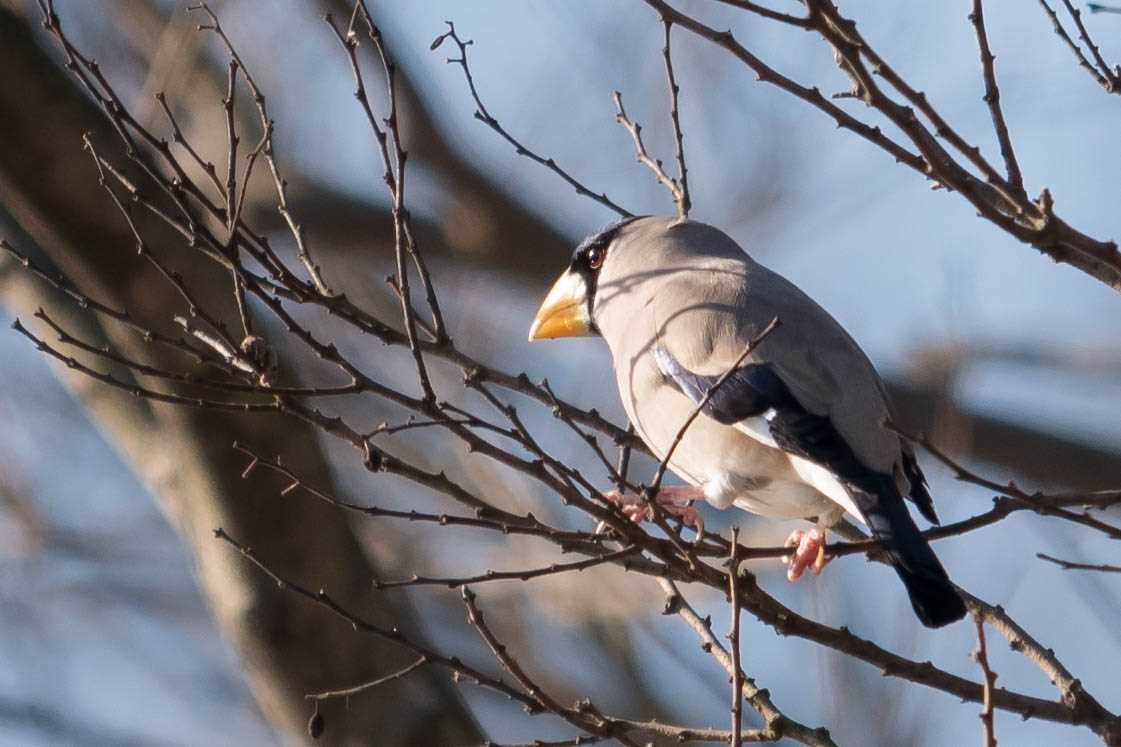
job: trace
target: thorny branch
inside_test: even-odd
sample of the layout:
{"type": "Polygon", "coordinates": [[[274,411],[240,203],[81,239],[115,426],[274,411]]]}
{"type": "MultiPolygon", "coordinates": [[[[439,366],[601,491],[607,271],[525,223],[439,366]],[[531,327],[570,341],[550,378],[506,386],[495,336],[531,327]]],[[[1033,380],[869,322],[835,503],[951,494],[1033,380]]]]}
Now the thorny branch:
{"type": "MultiPolygon", "coordinates": [[[[786,548],[743,547],[738,541],[700,531],[697,544],[685,549],[654,500],[678,442],[726,377],[777,324],[774,319],[691,412],[644,493],[666,538],[649,534],[622,515],[589,477],[549,453],[502,391],[515,392],[546,408],[591,451],[620,492],[636,485],[628,477],[631,450],[645,448],[630,430],[561,399],[550,386],[484,364],[458,349],[448,334],[430,274],[413,233],[405,191],[407,155],[398,123],[396,68],[363,1],[357,0],[346,27],[326,19],[352,68],[356,95],[382,158],[384,181],[393,204],[395,275],[391,283],[401,318],[386,320],[326,288],[300,225],[288,209],[287,188],[276,161],[266,100],[211,9],[206,4],[191,7],[209,20],[198,28],[216,34],[230,57],[223,107],[227,122],[225,181],[208,158],[186,141],[163,92],[157,96],[171,128],[175,149],[137,122],[95,62],[75,48],[49,0],[40,0],[45,26],[60,44],[70,70],[111,122],[139,179],[86,143],[106,192],[129,227],[139,251],[184,300],[188,316],[173,317],[190,337],[176,337],[91,298],[67,281],[44,271],[2,239],[0,247],[80,305],[184,356],[184,369],[162,369],[77,338],[44,313],[35,314],[78,359],[16,322],[13,326],[46,354],[93,379],[149,400],[190,407],[259,412],[300,419],[354,448],[370,475],[394,474],[457,505],[461,513],[405,511],[347,501],[306,482],[279,461],[234,444],[249,459],[244,478],[260,467],[287,478],[281,495],[301,493],[361,516],[524,536],[585,557],[571,562],[453,576],[373,582],[376,588],[437,585],[462,589],[468,617],[516,686],[343,609],[324,591],[315,592],[276,575],[254,552],[218,529],[215,534],[287,590],[348,621],[358,631],[393,641],[418,656],[411,665],[367,683],[307,695],[310,700],[348,697],[387,685],[425,666],[441,668],[519,703],[530,713],[554,712],[581,733],[553,744],[588,744],[608,738],[634,745],[647,732],[683,741],[750,742],[788,738],[807,745],[833,745],[829,733],[790,720],[742,670],[739,655],[740,613],[745,612],[782,635],[794,635],[864,661],[889,675],[980,703],[990,720],[995,709],[1092,728],[1108,744],[1121,739],[1121,722],[1092,696],[1055,656],[1001,609],[961,591],[978,624],[980,660],[985,655],[981,625],[988,624],[1049,677],[1062,698],[1055,702],[996,687],[985,659],[982,684],[898,655],[846,629],[826,626],[783,606],[741,567],[744,560],[781,556],[786,548]],[[733,681],[732,730],[703,729],[606,715],[585,698],[570,707],[544,691],[488,627],[467,584],[536,578],[603,566],[655,577],[667,596],[666,612],[684,619],[733,681]],[[433,471],[393,452],[394,437],[423,428],[437,431],[476,454],[531,481],[581,518],[585,529],[569,529],[504,509],[442,470],[433,471]],[[421,395],[413,396],[372,374],[302,321],[312,312],[333,316],[350,330],[410,354],[421,395]],[[274,381],[264,342],[245,344],[264,325],[252,319],[249,296],[291,342],[315,356],[344,383],[285,386],[274,381]],[[261,156],[270,167],[278,203],[308,281],[296,276],[264,236],[247,223],[242,208],[255,163],[261,156]],[[233,278],[233,301],[245,338],[237,344],[220,312],[199,307],[189,282],[174,267],[198,261],[214,263],[233,278]],[[407,412],[406,422],[363,430],[312,403],[346,395],[369,397],[407,412]],[[730,653],[678,589],[685,582],[724,593],[734,606],[730,653]],[[260,119],[261,135],[238,176],[239,141],[232,114],[240,81],[247,85],[260,119]],[[428,368],[436,362],[463,370],[464,391],[477,394],[497,415],[482,416],[434,388],[428,368]],[[357,52],[363,36],[374,48],[386,82],[383,118],[375,113],[357,52]],[[151,252],[134,212],[156,219],[182,239],[182,246],[151,252]],[[431,322],[420,319],[409,295],[412,272],[421,283],[431,322]],[[741,697],[765,720],[763,729],[743,730],[741,697]],[[175,385],[171,391],[138,384],[113,373],[121,371],[175,385]],[[597,438],[607,436],[621,449],[618,466],[612,464],[597,438]],[[182,149],[206,182],[195,182],[179,160],[182,149]],[[611,528],[613,540],[591,531],[600,521],[611,528]]],[[[1081,234],[1054,215],[1048,192],[1028,200],[1003,113],[980,0],[974,0],[970,17],[980,51],[986,101],[1004,161],[1002,174],[944,120],[922,94],[905,82],[828,0],[808,0],[806,17],[785,14],[745,0],[723,2],[768,21],[813,32],[833,48],[857,95],[895,125],[909,147],[852,116],[813,88],[802,86],[772,69],[739,42],[658,0],[645,0],[660,13],[678,174],[675,178],[646,153],[638,130],[617,101],[620,119],[632,134],[640,157],[670,189],[682,219],[691,208],[670,39],[674,25],[711,41],[754,70],[759,78],[811,104],[935,183],[959,191],[989,221],[1056,258],[1121,288],[1121,264],[1114,245],[1081,234]]],[[[1121,503],[1121,491],[1045,495],[990,481],[956,464],[924,439],[916,439],[959,477],[1000,494],[989,511],[925,532],[929,539],[966,534],[1027,509],[1121,539],[1121,530],[1075,506],[1100,508],[1121,503]]],[[[625,217],[631,214],[511,136],[483,105],[467,60],[467,46],[450,23],[431,47],[454,41],[478,118],[523,155],[553,171],[583,195],[625,217]]],[[[1078,53],[1095,74],[1109,80],[1110,72],[1070,4],[1064,1],[1096,65],[1078,53]]],[[[832,555],[875,553],[880,543],[869,540],[831,545],[832,555]]],[[[1065,568],[1118,571],[1040,556],[1065,568]]]]}

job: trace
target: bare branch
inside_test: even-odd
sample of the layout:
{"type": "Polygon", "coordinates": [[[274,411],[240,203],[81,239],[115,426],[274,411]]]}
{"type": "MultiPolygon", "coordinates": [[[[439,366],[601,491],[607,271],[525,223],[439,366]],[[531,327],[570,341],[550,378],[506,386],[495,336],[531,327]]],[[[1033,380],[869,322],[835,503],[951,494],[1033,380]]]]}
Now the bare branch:
{"type": "Polygon", "coordinates": [[[528,158],[552,171],[576,190],[578,194],[592,199],[623,217],[631,217],[633,214],[613,201],[604,193],[596,193],[577,180],[557,164],[554,159],[541,156],[527,148],[511,135],[490,113],[482,101],[469,67],[467,56],[467,47],[473,44],[472,40],[463,40],[457,35],[453,22],[447,22],[449,30],[435,39],[430,48],[435,51],[447,39],[451,39],[458,47],[459,57],[446,59],[449,64],[458,64],[462,69],[471,94],[476,106],[475,118],[484,123],[515,148],[517,154],[528,158]]]}
{"type": "Polygon", "coordinates": [[[830,0],[807,0],[811,27],[835,50],[837,62],[853,82],[853,93],[886,117],[909,139],[919,153],[912,152],[883,134],[880,128],[861,122],[824,97],[816,87],[805,87],[776,72],[734,38],[730,31],[719,31],[670,6],[665,0],[643,0],[665,20],[678,25],[724,49],[753,70],[758,80],[775,86],[823,111],[841,127],[851,130],[936,184],[959,192],[982,217],[1056,261],[1069,264],[1121,292],[1121,255],[1115,241],[1101,241],[1077,230],[1055,215],[1050,195],[1045,189],[1035,202],[1018,193],[997,171],[940,116],[921,93],[905,82],[857,32],[855,22],[841,16],[830,0]],[[906,106],[890,98],[873,79],[873,72],[881,76],[913,105],[906,106]],[[941,136],[973,167],[983,173],[980,179],[937,141],[941,136]],[[934,126],[933,133],[915,114],[917,108],[934,126]]]}
{"type": "Polygon", "coordinates": [[[974,617],[976,636],[976,647],[972,654],[983,674],[983,698],[982,707],[979,717],[982,723],[983,732],[982,747],[996,747],[997,741],[995,736],[994,723],[993,693],[997,676],[990,666],[987,654],[983,620],[979,617],[974,617]]]}
{"type": "Polygon", "coordinates": [[[687,197],[679,183],[665,172],[662,162],[651,157],[648,153],[642,139],[641,132],[641,125],[633,122],[627,115],[623,105],[622,96],[619,91],[614,91],[612,95],[617,110],[616,121],[628,131],[634,141],[637,161],[650,169],[659,183],[666,187],[672,196],[681,218],[688,217],[685,208],[687,197]]]}
{"type": "Polygon", "coordinates": [[[396,628],[386,628],[359,616],[342,607],[323,589],[314,592],[279,575],[260,559],[252,549],[238,542],[221,528],[216,528],[214,532],[215,537],[236,549],[254,566],[273,580],[281,590],[292,592],[325,609],[349,623],[356,631],[371,634],[405,648],[434,665],[448,669],[459,677],[484,688],[489,689],[523,705],[529,713],[539,713],[541,708],[537,700],[524,694],[500,679],[494,678],[464,663],[458,658],[445,656],[413,640],[396,628]]]}
{"type": "Polygon", "coordinates": [[[585,730],[598,736],[610,736],[622,743],[631,747],[639,747],[636,743],[614,728],[610,723],[596,717],[595,711],[590,708],[567,708],[563,706],[537,684],[497,638],[487,625],[476,603],[476,596],[466,586],[462,591],[462,597],[467,613],[468,622],[475,627],[502,666],[528,693],[544,709],[561,717],[577,728],[585,730]]]}
{"type": "Polygon", "coordinates": [[[732,747],[739,747],[742,743],[742,690],[744,677],[740,660],[740,618],[741,606],[735,601],[739,599],[737,587],[739,571],[739,561],[737,556],[739,528],[734,526],[731,531],[731,548],[728,573],[729,593],[729,600],[732,604],[732,622],[728,637],[732,655],[731,696],[732,731],[732,747]]]}
{"type": "Polygon", "coordinates": [[[663,54],[670,96],[670,111],[675,143],[675,152],[678,168],[679,199],[675,200],[680,218],[687,219],[692,206],[684,151],[683,136],[679,111],[679,87],[676,81],[672,60],[671,47],[671,41],[672,23],[663,18],[664,36],[663,54]]]}
{"type": "MultiPolygon", "coordinates": [[[[800,743],[817,747],[837,747],[825,728],[812,729],[790,719],[774,705],[767,690],[757,687],[753,679],[745,677],[743,681],[743,696],[765,721],[764,733],[772,740],[788,738],[800,743]]],[[[692,628],[702,642],[702,648],[714,658],[727,673],[730,678],[734,675],[734,665],[732,657],[716,637],[707,618],[702,618],[688,602],[673,581],[659,577],[658,582],[666,596],[665,614],[676,614],[692,628]]]]}
{"type": "Polygon", "coordinates": [[[428,663],[428,658],[422,654],[416,661],[397,671],[371,681],[363,683],[353,687],[343,689],[324,691],[305,695],[306,699],[318,701],[327,700],[335,698],[347,698],[376,688],[385,684],[404,677],[428,663]]]}
{"type": "Polygon", "coordinates": [[[1081,20],[1079,11],[1067,0],[1063,0],[1064,4],[1078,27],[1083,40],[1090,48],[1098,67],[1091,63],[1063,26],[1056,12],[1046,0],[1039,0],[1040,5],[1051,21],[1055,32],[1069,48],[1081,67],[1101,86],[1108,92],[1121,94],[1121,73],[1115,70],[1111,71],[1100,54],[1097,47],[1090,39],[1081,20]]]}
{"type": "MultiPolygon", "coordinates": [[[[210,24],[200,24],[199,29],[213,32],[221,41],[231,57],[243,74],[253,96],[262,129],[263,153],[271,171],[278,202],[277,209],[286,222],[296,244],[298,256],[320,296],[330,297],[334,295],[322,278],[319,266],[313,260],[303,227],[296,221],[289,208],[287,197],[287,182],[283,177],[272,146],[275,124],[268,114],[266,99],[220,24],[218,17],[206,2],[193,6],[188,6],[188,11],[201,11],[208,16],[210,24]]],[[[228,195],[227,200],[233,200],[233,195],[228,195]]]]}
{"type": "Polygon", "coordinates": [[[995,57],[991,52],[984,23],[983,0],[973,0],[972,10],[969,17],[974,29],[980,54],[985,90],[984,100],[988,106],[1001,151],[1010,188],[1020,194],[1024,195],[1022,174],[1014,152],[1011,140],[1000,104],[1000,95],[994,68],[995,57]]]}
{"type": "Polygon", "coordinates": [[[527,581],[532,579],[575,571],[580,571],[597,566],[618,561],[641,553],[641,548],[633,546],[584,560],[567,563],[555,563],[545,567],[515,571],[497,571],[489,570],[482,574],[466,577],[435,578],[416,575],[409,579],[398,581],[374,581],[374,588],[379,589],[428,585],[436,585],[457,588],[471,584],[503,580],[512,580],[527,581]]]}
{"type": "Polygon", "coordinates": [[[1042,560],[1058,565],[1064,570],[1081,570],[1112,573],[1121,573],[1121,566],[1105,564],[1090,564],[1071,561],[1061,559],[1042,553],[1036,553],[1036,557],[1042,560]]]}

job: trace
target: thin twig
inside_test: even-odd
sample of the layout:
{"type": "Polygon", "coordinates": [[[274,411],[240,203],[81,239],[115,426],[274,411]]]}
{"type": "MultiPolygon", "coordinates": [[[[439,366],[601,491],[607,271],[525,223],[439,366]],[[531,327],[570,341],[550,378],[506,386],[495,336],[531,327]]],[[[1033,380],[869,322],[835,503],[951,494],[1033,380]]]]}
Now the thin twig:
{"type": "Polygon", "coordinates": [[[802,29],[808,29],[813,28],[810,19],[786,14],[757,4],[748,0],[718,0],[724,4],[751,12],[764,18],[802,29]]]}
{"type": "Polygon", "coordinates": [[[157,343],[187,356],[197,362],[221,367],[224,363],[205,348],[197,348],[189,344],[185,338],[168,336],[139,323],[128,311],[113,308],[84,294],[63,277],[48,272],[18,250],[4,239],[0,239],[0,247],[7,252],[26,269],[65,295],[81,308],[90,310],[101,316],[114,320],[139,334],[145,341],[157,343]]]}
{"type": "MultiPolygon", "coordinates": [[[[813,729],[792,720],[776,707],[771,700],[769,690],[757,687],[753,679],[745,677],[743,681],[743,696],[764,720],[765,724],[763,731],[773,742],[785,737],[806,745],[817,747],[836,747],[827,730],[823,728],[813,729]]],[[[734,675],[733,658],[713,633],[710,619],[701,617],[682,594],[676,584],[670,580],[659,577],[658,582],[666,596],[665,614],[676,614],[695,632],[702,642],[702,648],[717,661],[730,678],[734,675]]]]}
{"type": "Polygon", "coordinates": [[[1105,564],[1093,564],[1083,563],[1065,560],[1041,553],[1036,553],[1037,558],[1057,565],[1064,570],[1081,570],[1112,573],[1121,573],[1121,566],[1105,564]]]}
{"type": "Polygon", "coordinates": [[[165,393],[146,388],[120,379],[109,373],[104,373],[83,364],[75,358],[65,355],[30,332],[17,318],[12,324],[12,328],[29,339],[38,349],[59,361],[71,369],[91,378],[114,387],[134,396],[155,401],[203,409],[242,412],[280,412],[275,403],[223,401],[165,393]]]}
{"type": "MultiPolygon", "coordinates": [[[[1086,70],[1089,75],[1108,92],[1115,93],[1121,93],[1121,88],[1118,84],[1118,80],[1113,80],[1107,65],[1105,69],[1105,75],[1094,66],[1064,28],[1056,12],[1046,0],[1038,0],[1043,10],[1050,18],[1054,31],[1067,46],[1075,57],[1080,67],[1086,70]]],[[[1068,11],[1073,10],[1068,3],[1068,11]]]]}
{"type": "Polygon", "coordinates": [[[1016,157],[1000,103],[1000,94],[996,79],[994,64],[995,58],[991,51],[984,23],[983,0],[973,0],[972,10],[969,17],[974,29],[979,50],[985,87],[985,94],[983,99],[988,106],[991,118],[1004,162],[1009,184],[1012,189],[1024,194],[1022,174],[1016,157]]]}
{"type": "Polygon", "coordinates": [[[663,20],[667,19],[729,52],[753,71],[760,82],[773,85],[826,113],[839,126],[856,133],[934,183],[956,191],[976,209],[979,216],[1055,260],[1072,266],[1121,292],[1121,255],[1115,241],[1094,239],[1059,218],[1052,210],[1052,201],[1044,196],[1034,202],[1018,194],[990,164],[937,114],[922,92],[912,88],[875,53],[871,45],[856,32],[856,23],[840,16],[832,2],[825,0],[806,0],[812,27],[834,50],[837,62],[852,81],[861,99],[888,118],[919,152],[910,150],[886,135],[880,128],[860,121],[823,96],[817,87],[803,86],[776,71],[737,40],[731,31],[718,30],[674,8],[665,0],[644,0],[663,20]],[[886,95],[874,78],[874,73],[882,76],[912,103],[909,107],[886,95]],[[942,137],[971,165],[982,171],[981,179],[938,141],[942,137]],[[920,120],[916,111],[932,120],[933,130],[920,120]]]}
{"type": "Polygon", "coordinates": [[[1041,514],[1053,516],[1094,529],[1113,539],[1121,539],[1121,528],[1095,518],[1086,513],[1077,513],[1058,506],[1044,499],[1043,494],[1031,494],[1018,487],[1014,482],[1001,484],[985,478],[966,468],[951,458],[924,436],[910,434],[888,421],[886,427],[911,441],[920,445],[941,462],[952,470],[956,479],[989,489],[1023,503],[1032,510],[1041,514]]]}
{"type": "Polygon", "coordinates": [[[1098,46],[1091,38],[1081,18],[1081,13],[1070,0],[1062,0],[1068,12],[1074,21],[1080,37],[1090,50],[1098,69],[1109,82],[1106,90],[1111,91],[1116,87],[1118,80],[1116,71],[1111,69],[1102,56],[1098,46]]]}
{"type": "MultiPolygon", "coordinates": [[[[362,108],[380,151],[384,169],[383,177],[393,202],[392,213],[394,228],[397,294],[400,302],[407,343],[412,355],[426,409],[434,409],[436,398],[417,334],[417,321],[411,301],[408,263],[405,258],[411,234],[407,234],[406,224],[408,220],[405,204],[405,180],[407,155],[403,148],[397,124],[397,104],[395,78],[391,64],[383,55],[387,78],[388,115],[380,126],[372,108],[357,56],[358,36],[353,28],[342,30],[336,27],[333,17],[328,14],[324,19],[348,55],[355,84],[355,96],[362,108]],[[388,147],[391,141],[393,148],[392,155],[388,147]]],[[[367,20],[369,37],[381,51],[380,35],[372,21],[367,20]]],[[[443,325],[436,306],[432,305],[438,340],[443,325]]],[[[363,3],[356,2],[352,25],[363,3]]]]}
{"type": "MultiPolygon", "coordinates": [[[[637,161],[647,167],[655,176],[656,180],[668,190],[676,205],[681,218],[687,217],[688,210],[686,208],[688,198],[681,185],[665,171],[662,161],[651,157],[646,148],[641,135],[642,127],[630,119],[625,110],[622,99],[622,94],[618,91],[614,91],[612,95],[616,108],[616,121],[624,127],[630,134],[634,142],[637,161]]],[[[667,29],[672,25],[667,23],[667,29]]]]}
{"type": "MultiPolygon", "coordinates": [[[[219,19],[206,2],[186,8],[189,12],[202,10],[209,18],[210,23],[198,25],[199,31],[211,31],[219,38],[239,68],[253,96],[261,126],[265,143],[262,151],[270,168],[278,202],[277,209],[285,221],[296,244],[298,258],[305,268],[317,292],[324,297],[330,297],[334,295],[322,278],[320,267],[313,260],[309,243],[302,225],[296,220],[289,207],[287,196],[287,181],[283,177],[273,149],[273,136],[275,132],[275,124],[268,114],[266,99],[220,24],[219,19]]],[[[231,194],[227,199],[234,199],[231,194]]]]}
{"type": "Polygon", "coordinates": [[[513,580],[526,581],[537,578],[576,571],[582,571],[588,568],[610,563],[641,553],[642,548],[632,546],[623,549],[583,560],[567,563],[555,563],[544,567],[514,571],[498,571],[488,570],[484,573],[475,576],[438,578],[415,575],[409,579],[394,581],[374,581],[374,589],[384,589],[428,585],[437,585],[455,589],[471,584],[503,580],[513,580]]]}
{"type": "Polygon", "coordinates": [[[473,44],[473,40],[463,40],[457,35],[453,22],[447,21],[449,30],[435,39],[431,45],[432,50],[438,49],[445,39],[451,39],[458,47],[460,57],[445,60],[450,64],[457,64],[462,68],[471,94],[476,106],[475,118],[484,123],[515,148],[517,154],[528,158],[552,171],[576,190],[578,194],[592,199],[623,217],[631,217],[633,214],[613,201],[604,193],[596,193],[577,180],[557,164],[553,158],[540,156],[523,145],[508,132],[489,111],[482,101],[468,64],[467,47],[473,44]]]}
{"type": "MultiPolygon", "coordinates": [[[[398,176],[397,189],[403,190],[403,173],[406,154],[404,150],[398,120],[396,65],[390,57],[379,29],[375,24],[364,0],[357,0],[355,13],[360,11],[368,30],[368,36],[374,45],[382,64],[390,109],[389,116],[385,119],[386,126],[392,135],[395,147],[398,176]]],[[[450,341],[430,273],[423,256],[419,250],[409,215],[406,210],[402,223],[406,248],[417,270],[431,315],[434,339],[435,344],[442,346],[449,345],[450,341]]],[[[350,29],[355,29],[356,15],[351,21],[350,29]]]]}
{"type": "Polygon", "coordinates": [[[678,168],[678,174],[677,181],[680,187],[679,193],[675,202],[677,206],[679,217],[683,220],[688,219],[692,204],[688,181],[682,130],[679,111],[679,92],[680,88],[677,83],[672,62],[671,41],[672,22],[663,18],[664,38],[663,55],[670,95],[670,112],[675,142],[675,152],[678,168]]]}
{"type": "MultiPolygon", "coordinates": [[[[1121,718],[1107,709],[1087,691],[1079,679],[1075,677],[1059,659],[1054,650],[1043,645],[1007,614],[1002,607],[988,604],[957,586],[957,591],[974,617],[983,621],[1007,640],[1011,648],[1035,664],[1059,692],[1065,705],[1103,738],[1107,745],[1121,744],[1121,718]]],[[[999,706],[997,691],[993,691],[993,702],[999,706]]]]}
{"type": "Polygon", "coordinates": [[[321,701],[339,698],[347,698],[376,688],[387,683],[403,678],[414,671],[429,663],[427,656],[421,655],[417,660],[397,671],[371,681],[363,683],[353,687],[306,694],[305,699],[317,701],[321,701]]]}
{"type": "Polygon", "coordinates": [[[610,736],[622,743],[631,747],[639,747],[636,743],[598,718],[598,714],[587,708],[568,708],[564,706],[535,682],[489,628],[476,602],[476,595],[465,586],[462,591],[462,597],[467,613],[467,620],[478,632],[502,666],[544,710],[559,716],[577,728],[581,729],[600,736],[610,736]]]}
{"type": "Polygon", "coordinates": [[[740,617],[741,607],[738,602],[739,597],[738,588],[739,561],[737,556],[739,528],[734,526],[731,530],[731,547],[728,572],[729,598],[732,608],[732,619],[730,632],[728,637],[732,655],[732,666],[731,683],[732,747],[742,747],[742,704],[743,700],[742,689],[743,674],[741,666],[740,635],[740,617]]]}
{"type": "Polygon", "coordinates": [[[233,547],[254,566],[275,582],[280,589],[290,591],[329,611],[351,625],[356,631],[370,634],[410,651],[436,666],[442,667],[456,674],[459,679],[465,679],[479,686],[493,691],[523,705],[529,713],[538,713],[542,710],[537,700],[524,694],[500,679],[492,677],[464,663],[457,657],[446,656],[410,638],[397,627],[388,628],[354,614],[336,602],[324,588],[314,591],[279,575],[257,556],[253,549],[237,541],[221,528],[215,528],[214,533],[215,538],[233,547]]]}
{"type": "Polygon", "coordinates": [[[976,635],[976,647],[973,652],[973,657],[981,669],[983,676],[983,693],[982,706],[979,716],[982,723],[982,747],[996,747],[997,743],[994,727],[994,717],[993,694],[997,676],[991,668],[988,660],[983,621],[981,617],[975,615],[974,620],[976,635]]]}

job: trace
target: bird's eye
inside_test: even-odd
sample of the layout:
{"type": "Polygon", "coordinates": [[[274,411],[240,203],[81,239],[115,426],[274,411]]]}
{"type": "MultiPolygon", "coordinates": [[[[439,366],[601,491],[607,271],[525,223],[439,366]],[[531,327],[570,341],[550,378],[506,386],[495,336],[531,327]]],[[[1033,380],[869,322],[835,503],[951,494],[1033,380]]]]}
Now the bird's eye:
{"type": "Polygon", "coordinates": [[[602,266],[606,252],[603,247],[594,247],[588,250],[587,259],[589,267],[594,270],[598,270],[602,266]]]}

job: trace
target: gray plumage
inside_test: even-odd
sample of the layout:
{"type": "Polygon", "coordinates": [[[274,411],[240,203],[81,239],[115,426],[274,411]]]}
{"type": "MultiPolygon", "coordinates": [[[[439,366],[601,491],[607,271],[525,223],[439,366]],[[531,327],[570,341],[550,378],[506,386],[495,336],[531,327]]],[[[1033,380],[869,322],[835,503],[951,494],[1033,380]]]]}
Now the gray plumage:
{"type": "Polygon", "coordinates": [[[662,457],[708,385],[733,366],[748,344],[777,316],[781,323],[743,362],[742,374],[723,396],[722,410],[710,408],[692,424],[671,458],[670,467],[687,482],[702,487],[709,502],[721,508],[730,505],[775,518],[818,518],[828,526],[848,510],[888,546],[893,563],[908,587],[917,612],[927,625],[940,625],[962,616],[965,612],[944,571],[908,515],[902,497],[912,497],[930,519],[935,516],[910,445],[883,425],[892,415],[883,383],[861,348],[827,312],[786,279],[755,262],[725,233],[701,223],[658,217],[627,220],[584,244],[603,243],[606,254],[591,283],[591,319],[611,349],[622,402],[638,433],[657,456],[662,457]]]}

